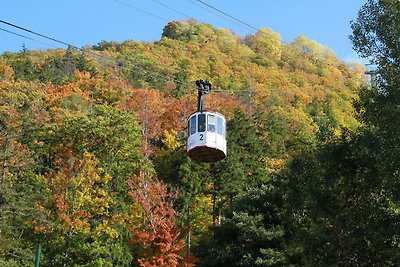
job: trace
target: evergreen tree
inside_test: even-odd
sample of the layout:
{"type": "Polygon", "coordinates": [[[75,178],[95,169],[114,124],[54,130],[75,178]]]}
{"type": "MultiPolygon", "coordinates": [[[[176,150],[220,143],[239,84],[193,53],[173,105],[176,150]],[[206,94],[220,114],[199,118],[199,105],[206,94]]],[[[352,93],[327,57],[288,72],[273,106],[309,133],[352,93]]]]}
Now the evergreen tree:
{"type": "Polygon", "coordinates": [[[34,227],[31,223],[35,220],[43,222],[46,218],[41,213],[37,206],[38,201],[43,201],[46,191],[40,178],[34,174],[25,172],[19,177],[15,177],[6,181],[2,181],[0,185],[0,229],[1,233],[0,238],[0,266],[31,266],[34,261],[34,253],[36,245],[41,241],[37,234],[33,234],[34,227]]]}
{"type": "Polygon", "coordinates": [[[287,266],[286,258],[283,247],[283,240],[284,232],[281,215],[281,203],[280,195],[277,190],[271,183],[249,190],[241,197],[235,199],[221,226],[216,228],[213,238],[202,249],[199,253],[202,258],[198,266],[246,266],[250,267],[259,266],[287,266]]]}
{"type": "Polygon", "coordinates": [[[16,54],[7,53],[5,56],[7,60],[13,69],[14,74],[14,78],[20,80],[31,81],[35,80],[36,76],[35,76],[37,69],[37,65],[31,60],[30,56],[30,52],[24,48],[22,51],[16,54]]]}

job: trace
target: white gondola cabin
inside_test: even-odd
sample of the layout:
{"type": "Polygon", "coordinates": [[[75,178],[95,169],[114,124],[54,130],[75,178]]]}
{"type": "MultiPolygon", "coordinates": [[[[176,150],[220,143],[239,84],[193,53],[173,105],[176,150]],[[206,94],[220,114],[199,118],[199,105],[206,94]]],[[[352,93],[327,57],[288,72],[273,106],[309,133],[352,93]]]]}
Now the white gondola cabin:
{"type": "Polygon", "coordinates": [[[219,113],[210,111],[206,111],[202,112],[196,112],[191,114],[188,120],[188,133],[187,152],[190,158],[198,162],[215,162],[224,159],[226,156],[226,148],[227,144],[226,139],[226,121],[223,115],[219,113]]]}
{"type": "Polygon", "coordinates": [[[227,154],[226,129],[226,121],[224,116],[218,112],[210,111],[203,111],[203,96],[209,93],[211,89],[211,84],[207,81],[197,80],[196,84],[198,87],[198,110],[190,115],[188,119],[188,131],[187,152],[189,157],[196,162],[216,162],[225,158],[227,154]]]}

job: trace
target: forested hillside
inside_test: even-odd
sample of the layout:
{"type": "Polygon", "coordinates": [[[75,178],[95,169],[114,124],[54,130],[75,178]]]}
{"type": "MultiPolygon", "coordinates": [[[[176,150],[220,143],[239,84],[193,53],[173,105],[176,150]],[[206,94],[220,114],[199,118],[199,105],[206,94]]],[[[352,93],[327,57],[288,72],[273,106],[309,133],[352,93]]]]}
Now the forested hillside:
{"type": "MultiPolygon", "coordinates": [[[[0,57],[0,266],[33,266],[36,247],[41,246],[40,266],[395,266],[398,259],[399,232],[393,226],[399,213],[398,194],[392,189],[398,186],[398,154],[390,149],[398,138],[391,126],[398,119],[396,105],[386,105],[384,101],[391,91],[370,96],[362,66],[340,61],[331,49],[301,35],[289,44],[281,42],[279,34],[266,27],[253,35],[240,37],[228,30],[190,20],[169,22],[164,28],[160,40],[155,42],[104,42],[79,50],[73,48],[42,51],[22,49],[19,53],[3,53],[0,57]],[[214,90],[205,98],[205,108],[221,112],[228,120],[228,158],[217,163],[197,164],[186,156],[186,121],[190,113],[196,111],[196,91],[194,80],[210,80],[214,90]],[[388,157],[394,161],[378,165],[388,157]],[[380,119],[389,117],[383,124],[380,119]]],[[[353,42],[362,50],[357,29],[364,28],[362,15],[354,26],[353,42]]],[[[390,79],[382,74],[382,85],[390,85],[390,79]]]]}

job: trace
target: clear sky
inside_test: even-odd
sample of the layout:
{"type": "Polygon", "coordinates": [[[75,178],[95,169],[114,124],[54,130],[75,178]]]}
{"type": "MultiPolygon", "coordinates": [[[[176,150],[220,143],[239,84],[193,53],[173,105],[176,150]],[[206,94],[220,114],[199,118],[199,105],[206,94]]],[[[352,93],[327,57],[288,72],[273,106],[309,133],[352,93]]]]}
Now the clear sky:
{"type": "MultiPolygon", "coordinates": [[[[254,30],[226,17],[196,0],[1,0],[0,19],[71,44],[80,47],[87,45],[97,45],[101,40],[112,41],[124,41],[130,39],[138,41],[159,41],[164,26],[170,21],[192,18],[200,22],[209,23],[218,28],[227,28],[239,35],[254,34],[254,30]]],[[[267,27],[280,34],[283,42],[290,42],[300,35],[304,35],[332,49],[342,60],[353,61],[358,59],[347,36],[351,35],[350,21],[357,19],[357,12],[367,0],[224,0],[202,0],[208,4],[256,28],[267,27]]],[[[16,52],[21,50],[23,43],[27,49],[45,49],[64,46],[44,39],[0,23],[0,53],[8,51],[16,52]],[[5,31],[11,31],[37,40],[33,41],[5,31]]]]}

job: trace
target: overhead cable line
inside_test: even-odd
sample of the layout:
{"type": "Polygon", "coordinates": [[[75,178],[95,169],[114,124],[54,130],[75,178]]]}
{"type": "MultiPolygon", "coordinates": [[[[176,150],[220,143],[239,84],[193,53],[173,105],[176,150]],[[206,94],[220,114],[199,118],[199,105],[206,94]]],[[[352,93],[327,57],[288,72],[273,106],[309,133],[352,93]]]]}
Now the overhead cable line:
{"type": "Polygon", "coordinates": [[[182,12],[167,5],[157,0],[151,0],[154,2],[170,10],[174,11],[174,12],[183,16],[189,19],[190,19],[194,18],[182,12]]]}
{"type": "Polygon", "coordinates": [[[15,32],[10,31],[0,27],[0,31],[1,30],[5,32],[19,36],[24,38],[27,39],[34,41],[36,41],[32,38],[28,37],[24,35],[19,34],[15,32]]]}
{"type": "MultiPolygon", "coordinates": [[[[0,19],[0,23],[2,23],[7,25],[18,29],[41,37],[58,43],[62,44],[62,45],[74,47],[74,46],[63,41],[58,40],[53,38],[39,33],[28,29],[14,24],[0,19]]],[[[25,38],[24,35],[23,37],[25,38]]],[[[28,36],[27,38],[29,38],[28,36]]]]}
{"type": "Polygon", "coordinates": [[[197,0],[195,1],[199,2],[204,5],[226,16],[248,27],[254,30],[258,31],[258,29],[245,22],[219,9],[201,0],[197,0]]]}
{"type": "Polygon", "coordinates": [[[136,7],[128,3],[118,0],[113,0],[116,2],[120,4],[128,7],[135,10],[148,15],[163,21],[169,22],[169,20],[165,18],[159,16],[144,10],[136,7]]]}
{"type": "Polygon", "coordinates": [[[0,30],[8,33],[11,34],[27,39],[35,42],[40,43],[47,46],[51,47],[56,48],[56,47],[44,42],[42,42],[33,38],[31,38],[27,36],[11,31],[0,27],[0,30]]]}
{"type": "MultiPolygon", "coordinates": [[[[219,13],[214,11],[213,9],[207,8],[204,6],[198,3],[193,0],[186,0],[189,2],[211,13],[212,13],[217,16],[223,19],[236,24],[237,25],[241,27],[243,27],[243,25],[234,20],[230,20],[225,16],[223,16],[219,13]]],[[[246,31],[247,30],[249,29],[245,27],[246,31]]]]}

